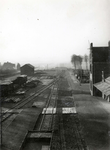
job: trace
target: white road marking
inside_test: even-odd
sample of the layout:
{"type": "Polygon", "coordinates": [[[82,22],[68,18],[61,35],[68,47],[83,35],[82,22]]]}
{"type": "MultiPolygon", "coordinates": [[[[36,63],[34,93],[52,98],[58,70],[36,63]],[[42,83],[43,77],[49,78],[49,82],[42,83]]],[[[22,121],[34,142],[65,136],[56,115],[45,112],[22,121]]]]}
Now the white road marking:
{"type": "Polygon", "coordinates": [[[66,107],[68,108],[62,108],[62,112],[63,114],[67,114],[76,113],[76,108],[74,107],[68,107],[70,108],[66,107]]]}
{"type": "Polygon", "coordinates": [[[48,109],[44,108],[42,112],[42,114],[46,113],[47,114],[55,114],[56,112],[56,108],[46,108],[48,109]]]}
{"type": "MultiPolygon", "coordinates": [[[[69,114],[76,113],[76,108],[74,107],[64,107],[66,108],[62,108],[62,114],[69,114]]],[[[56,108],[51,108],[53,107],[49,108],[44,108],[42,112],[42,114],[56,114],[56,108]]]]}

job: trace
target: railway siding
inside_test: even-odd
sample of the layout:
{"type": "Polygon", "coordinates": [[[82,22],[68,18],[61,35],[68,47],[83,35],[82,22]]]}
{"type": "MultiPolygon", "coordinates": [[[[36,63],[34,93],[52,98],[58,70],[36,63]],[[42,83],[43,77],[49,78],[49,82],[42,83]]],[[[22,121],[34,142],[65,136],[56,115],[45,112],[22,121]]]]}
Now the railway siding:
{"type": "Polygon", "coordinates": [[[60,79],[56,85],[53,83],[51,87],[49,87],[49,89],[42,93],[38,94],[33,91],[33,95],[38,96],[35,99],[24,106],[23,109],[12,122],[9,126],[4,132],[3,141],[3,150],[6,150],[6,146],[7,147],[12,150],[28,150],[35,149],[35,147],[39,150],[46,148],[48,149],[50,146],[50,150],[68,150],[72,149],[79,150],[86,150],[88,149],[84,138],[84,132],[79,118],[79,114],[76,112],[75,97],[73,94],[73,91],[70,84],[71,80],[68,80],[68,73],[63,73],[60,77],[60,79]]]}
{"type": "Polygon", "coordinates": [[[31,108],[37,110],[39,105],[40,110],[39,117],[37,117],[36,122],[35,120],[34,125],[32,129],[30,130],[29,128],[27,134],[24,139],[20,148],[20,150],[24,150],[27,149],[25,150],[31,149],[28,147],[32,146],[33,147],[36,143],[39,144],[35,146],[38,146],[40,143],[40,148],[41,146],[41,141],[38,140],[42,140],[43,140],[42,144],[46,143],[44,142],[46,141],[49,147],[49,143],[52,135],[52,130],[53,126],[52,126],[54,118],[53,112],[54,114],[53,110],[51,110],[51,113],[50,114],[46,114],[47,109],[50,108],[48,109],[54,109],[52,108],[56,107],[56,101],[55,103],[56,97],[56,87],[53,82],[53,86],[50,89],[51,92],[47,91],[49,92],[49,95],[46,100],[45,95],[45,94],[47,95],[46,91],[39,96],[39,97],[37,98],[41,100],[38,102],[39,101],[34,102],[34,107],[31,108]],[[39,141],[35,142],[33,141],[37,140],[39,141]],[[45,103],[45,107],[43,110],[44,105],[45,103]],[[50,101],[54,101],[53,103],[50,101]],[[45,102],[42,101],[44,100],[45,102]],[[55,87],[55,91],[54,89],[55,87]],[[40,102],[40,104],[38,103],[40,102]]]}
{"type": "MultiPolygon", "coordinates": [[[[44,106],[46,100],[48,96],[50,90],[48,89],[54,84],[54,80],[52,83],[46,86],[41,90],[38,91],[32,95],[32,96],[25,99],[24,98],[23,104],[21,101],[19,106],[19,104],[16,104],[16,108],[15,105],[11,110],[12,111],[13,109],[13,113],[15,112],[14,110],[19,111],[19,107],[20,109],[22,106],[22,111],[19,113],[18,113],[16,117],[12,117],[14,116],[12,114],[11,117],[7,118],[6,121],[2,122],[2,124],[4,124],[6,128],[3,130],[2,135],[2,149],[4,150],[8,149],[19,150],[21,149],[23,142],[24,144],[25,139],[27,136],[28,131],[33,130],[35,126],[35,124],[38,119],[38,118],[42,111],[42,109],[44,106]],[[34,101],[39,102],[43,102],[43,104],[39,105],[36,106],[38,107],[32,107],[33,102],[36,102],[34,101]],[[12,120],[9,118],[13,118],[12,120]],[[42,96],[39,95],[42,94],[42,96]],[[43,92],[44,94],[41,93],[43,92]],[[46,98],[45,96],[46,94],[46,98]],[[37,96],[37,100],[36,98],[37,96]],[[40,98],[40,101],[39,100],[40,98]]],[[[10,110],[11,109],[9,109],[2,115],[6,115],[9,114],[10,110]]]]}
{"type": "Polygon", "coordinates": [[[2,134],[3,141],[2,150],[4,150],[5,146],[6,147],[10,149],[14,149],[19,150],[19,149],[21,146],[23,141],[24,141],[26,133],[29,131],[27,130],[32,130],[36,121],[37,121],[39,115],[41,111],[41,109],[36,109],[38,110],[31,108],[27,108],[29,109],[24,109],[13,121],[8,128],[4,131],[3,132],[3,136],[2,134]]]}

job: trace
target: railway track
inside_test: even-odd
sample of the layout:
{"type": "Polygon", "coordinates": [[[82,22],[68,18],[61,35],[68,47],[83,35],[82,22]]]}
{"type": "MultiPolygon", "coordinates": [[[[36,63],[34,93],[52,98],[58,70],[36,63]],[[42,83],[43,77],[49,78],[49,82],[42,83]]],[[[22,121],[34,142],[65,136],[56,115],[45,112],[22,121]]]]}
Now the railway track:
{"type": "MultiPolygon", "coordinates": [[[[59,112],[54,112],[56,111],[55,109],[57,106],[57,96],[58,98],[57,92],[58,88],[56,84],[58,80],[59,79],[57,79],[50,84],[44,88],[41,89],[32,95],[27,98],[22,102],[16,105],[16,108],[14,107],[11,109],[18,109],[22,108],[24,106],[36,97],[42,93],[47,89],[50,87],[51,87],[51,91],[46,103],[45,107],[39,117],[40,119],[38,124],[38,120],[33,130],[31,131],[27,131],[26,137],[25,138],[23,142],[24,146],[25,145],[27,141],[28,142],[32,140],[34,141],[37,138],[35,137],[39,138],[40,139],[42,137],[37,137],[39,135],[44,135],[44,133],[48,135],[52,135],[48,138],[50,138],[49,145],[49,149],[47,150],[54,150],[54,148],[52,148],[52,145],[54,141],[54,133],[58,132],[54,125],[56,124],[55,119],[59,120],[58,121],[58,128],[59,132],[58,134],[56,139],[57,139],[59,134],[59,139],[58,143],[60,143],[60,147],[59,150],[66,150],[67,146],[66,140],[67,136],[65,136],[65,126],[64,117],[66,117],[62,114],[62,110],[61,108],[59,112]],[[49,112],[50,110],[50,114],[49,112]]],[[[77,150],[88,150],[88,149],[85,142],[81,128],[80,121],[77,116],[73,116],[74,121],[74,125],[75,133],[71,128],[71,135],[74,135],[76,145],[75,145],[74,149],[77,150]]],[[[20,149],[21,150],[27,150],[21,146],[20,149]]],[[[10,110],[7,112],[6,113],[8,114],[10,110]]],[[[45,140],[44,136],[42,139],[45,140]]],[[[4,121],[7,119],[6,117],[4,121]]],[[[64,74],[63,77],[65,77],[64,74]]]]}
{"type": "MultiPolygon", "coordinates": [[[[56,124],[56,129],[54,129],[53,137],[52,137],[50,145],[50,149],[52,150],[56,149],[61,150],[71,149],[78,150],[89,150],[85,141],[83,132],[81,124],[77,113],[75,114],[66,114],[68,115],[62,114],[61,106],[60,108],[59,106],[59,109],[56,115],[57,119],[57,121],[55,121],[59,124],[57,126],[56,124]]],[[[65,83],[61,86],[59,86],[59,88],[63,88],[61,87],[68,83],[68,85],[70,85],[71,90],[72,88],[71,79],[67,79],[69,78],[68,76],[64,76],[64,74],[63,73],[63,78],[61,76],[61,83],[64,82],[65,83]],[[63,81],[62,79],[63,79],[65,80],[63,81]]],[[[60,97],[59,98],[60,100],[60,97]]],[[[58,105],[58,102],[57,103],[58,105]]]]}
{"type": "Polygon", "coordinates": [[[40,89],[36,92],[32,94],[33,95],[26,97],[28,98],[25,98],[21,101],[16,104],[15,106],[10,109],[6,110],[3,114],[2,112],[1,119],[0,123],[3,122],[12,115],[13,115],[13,112],[14,114],[16,109],[20,109],[24,107],[22,106],[24,106],[34,99],[42,93],[47,89],[51,87],[56,81],[57,83],[58,78],[56,79],[48,85],[47,86],[40,89]]]}
{"type": "Polygon", "coordinates": [[[44,143],[45,139],[51,140],[50,137],[46,137],[48,138],[44,137],[44,136],[49,134],[51,137],[53,133],[53,128],[54,130],[53,126],[55,117],[55,113],[57,102],[57,80],[51,87],[51,91],[49,96],[46,102],[45,109],[44,107],[32,131],[28,131],[23,142],[21,148],[20,146],[20,150],[25,150],[25,147],[27,143],[33,139],[37,139],[36,138],[40,140],[41,139],[42,139],[42,143],[43,141],[44,143]]]}
{"type": "Polygon", "coordinates": [[[57,96],[57,89],[56,85],[52,85],[54,86],[52,87],[50,95],[48,99],[47,100],[45,107],[42,112],[41,116],[39,117],[41,118],[40,121],[39,125],[37,128],[36,126],[34,130],[36,130],[40,132],[45,131],[51,131],[52,130],[52,126],[54,118],[54,115],[56,110],[56,106],[57,100],[56,102],[57,96]]]}

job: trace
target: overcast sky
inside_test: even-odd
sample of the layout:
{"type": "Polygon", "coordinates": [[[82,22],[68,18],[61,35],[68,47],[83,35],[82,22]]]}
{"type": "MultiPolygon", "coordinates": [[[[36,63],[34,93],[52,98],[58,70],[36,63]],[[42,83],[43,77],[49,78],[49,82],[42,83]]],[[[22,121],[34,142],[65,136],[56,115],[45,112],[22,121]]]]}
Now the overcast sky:
{"type": "Polygon", "coordinates": [[[89,53],[89,43],[93,42],[94,46],[107,46],[110,39],[110,0],[0,0],[0,62],[9,61],[16,63],[19,62],[23,64],[29,62],[33,64],[42,63],[55,63],[70,62],[72,54],[84,55],[89,53]]]}

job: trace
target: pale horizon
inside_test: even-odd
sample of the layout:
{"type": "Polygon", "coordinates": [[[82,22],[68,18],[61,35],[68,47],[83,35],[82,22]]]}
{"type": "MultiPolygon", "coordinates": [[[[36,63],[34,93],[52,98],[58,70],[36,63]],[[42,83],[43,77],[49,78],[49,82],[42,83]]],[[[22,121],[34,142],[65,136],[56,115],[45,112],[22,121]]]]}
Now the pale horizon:
{"type": "Polygon", "coordinates": [[[26,0],[0,0],[0,54],[1,52],[0,59],[0,63],[7,62],[18,63],[22,64],[28,63],[33,64],[49,64],[70,63],[72,54],[84,56],[86,53],[88,56],[89,52],[90,43],[93,43],[94,46],[108,46],[108,41],[110,40],[109,27],[110,4],[110,0],[88,0],[90,1],[84,0],[26,0]]]}

